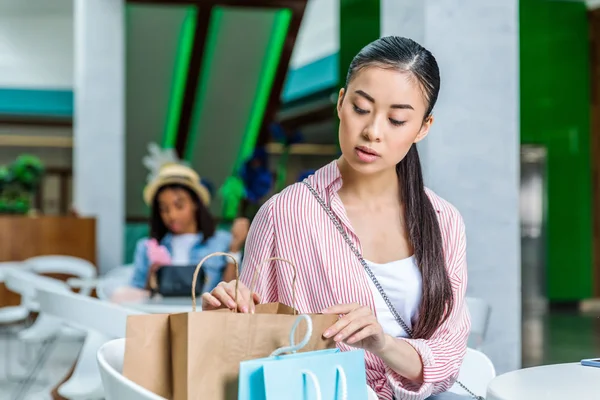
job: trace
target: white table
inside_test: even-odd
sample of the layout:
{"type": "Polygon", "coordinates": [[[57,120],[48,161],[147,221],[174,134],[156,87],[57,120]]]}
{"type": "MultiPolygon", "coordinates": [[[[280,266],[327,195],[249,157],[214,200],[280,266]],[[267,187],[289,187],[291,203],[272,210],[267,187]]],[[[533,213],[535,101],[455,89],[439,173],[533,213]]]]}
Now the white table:
{"type": "Polygon", "coordinates": [[[600,368],[583,366],[578,363],[568,363],[528,368],[507,373],[497,377],[489,384],[486,400],[532,400],[536,399],[551,400],[557,400],[580,399],[584,400],[600,398],[600,368]]]}
{"type": "MultiPolygon", "coordinates": [[[[147,313],[158,314],[167,313],[165,314],[183,313],[192,312],[192,302],[191,297],[170,297],[166,298],[158,297],[152,297],[154,298],[145,299],[135,302],[122,303],[122,306],[147,313]]],[[[197,299],[197,311],[201,311],[201,299],[197,299]]]]}

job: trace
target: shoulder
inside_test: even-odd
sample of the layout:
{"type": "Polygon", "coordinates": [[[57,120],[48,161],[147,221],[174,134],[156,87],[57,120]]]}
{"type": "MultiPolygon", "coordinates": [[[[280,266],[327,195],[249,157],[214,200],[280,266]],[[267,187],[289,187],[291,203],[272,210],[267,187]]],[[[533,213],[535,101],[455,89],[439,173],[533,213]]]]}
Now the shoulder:
{"type": "Polygon", "coordinates": [[[144,237],[137,240],[135,248],[136,253],[138,252],[142,252],[146,250],[149,239],[148,237],[144,237]]]}
{"type": "Polygon", "coordinates": [[[232,237],[232,235],[230,231],[223,229],[217,229],[211,239],[217,241],[223,242],[224,241],[230,241],[232,237]]]}
{"type": "Polygon", "coordinates": [[[424,189],[437,215],[440,226],[442,230],[442,234],[449,229],[452,230],[457,229],[464,230],[464,222],[462,216],[456,207],[448,201],[439,196],[432,190],[428,188],[424,189]]]}
{"type": "Polygon", "coordinates": [[[232,237],[232,233],[227,230],[221,229],[217,229],[212,237],[208,238],[207,244],[213,245],[219,247],[227,248],[230,244],[232,237]]]}

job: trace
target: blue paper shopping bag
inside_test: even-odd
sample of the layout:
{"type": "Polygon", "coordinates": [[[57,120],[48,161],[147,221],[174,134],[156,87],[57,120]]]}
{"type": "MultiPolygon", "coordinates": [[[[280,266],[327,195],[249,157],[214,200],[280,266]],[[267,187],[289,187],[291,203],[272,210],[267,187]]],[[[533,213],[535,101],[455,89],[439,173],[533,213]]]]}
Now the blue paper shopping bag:
{"type": "Polygon", "coordinates": [[[245,361],[240,364],[238,400],[363,400],[367,398],[367,388],[364,355],[364,350],[344,352],[335,349],[278,355],[282,353],[298,351],[307,342],[312,332],[308,316],[301,315],[292,329],[290,337],[291,346],[276,350],[272,356],[267,358],[245,361]],[[294,332],[300,320],[305,320],[309,326],[306,337],[296,346],[293,341],[294,332]]]}

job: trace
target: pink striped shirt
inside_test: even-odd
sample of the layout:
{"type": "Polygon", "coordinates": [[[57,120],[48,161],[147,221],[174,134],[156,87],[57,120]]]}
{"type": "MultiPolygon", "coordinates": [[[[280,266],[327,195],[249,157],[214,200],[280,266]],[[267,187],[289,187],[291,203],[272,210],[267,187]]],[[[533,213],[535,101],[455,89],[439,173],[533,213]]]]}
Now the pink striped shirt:
{"type": "MultiPolygon", "coordinates": [[[[249,284],[258,265],[267,258],[279,257],[293,261],[297,265],[296,308],[303,313],[317,313],[332,305],[346,303],[357,303],[368,306],[375,312],[374,297],[368,283],[368,275],[333,223],[305,185],[297,183],[276,194],[263,205],[253,221],[246,245],[241,279],[245,284],[249,284]]],[[[466,242],[464,224],[459,212],[449,203],[427,189],[427,193],[437,213],[442,235],[446,266],[451,282],[455,301],[449,317],[428,340],[398,338],[407,342],[420,354],[424,367],[424,383],[416,384],[397,374],[383,363],[381,359],[370,353],[366,352],[367,381],[381,399],[395,399],[419,400],[448,389],[457,377],[466,349],[467,338],[470,330],[470,319],[464,303],[465,290],[467,285],[466,242]]],[[[352,228],[342,203],[337,193],[343,184],[337,162],[333,162],[318,170],[308,181],[328,204],[343,224],[347,233],[360,250],[360,243],[352,228]]],[[[256,290],[262,297],[262,302],[280,302],[291,305],[292,299],[291,293],[293,270],[287,263],[276,261],[270,266],[263,266],[256,284],[256,290]]],[[[350,350],[348,346],[340,344],[341,350],[350,350]]]]}

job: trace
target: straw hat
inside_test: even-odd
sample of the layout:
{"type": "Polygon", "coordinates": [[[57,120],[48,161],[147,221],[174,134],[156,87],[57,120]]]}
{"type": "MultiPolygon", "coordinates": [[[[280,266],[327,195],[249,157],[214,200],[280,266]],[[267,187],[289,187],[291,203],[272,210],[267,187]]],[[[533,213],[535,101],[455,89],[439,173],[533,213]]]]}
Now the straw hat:
{"type": "Polygon", "coordinates": [[[200,183],[200,178],[198,174],[190,168],[179,164],[167,164],[160,169],[158,175],[147,184],[143,193],[144,200],[147,205],[151,205],[155,195],[161,187],[171,184],[180,184],[190,189],[197,194],[199,198],[205,206],[209,206],[211,199],[208,189],[200,183]]]}

